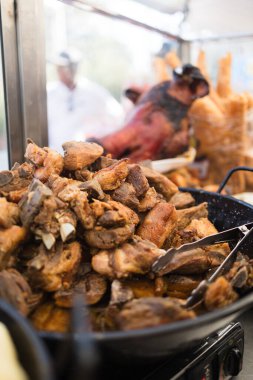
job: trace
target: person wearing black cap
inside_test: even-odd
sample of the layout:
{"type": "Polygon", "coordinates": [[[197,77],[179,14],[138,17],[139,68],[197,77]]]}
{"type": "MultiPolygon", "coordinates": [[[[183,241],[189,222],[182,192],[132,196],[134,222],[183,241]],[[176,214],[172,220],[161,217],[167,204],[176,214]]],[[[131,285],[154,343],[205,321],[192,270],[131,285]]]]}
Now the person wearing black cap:
{"type": "Polygon", "coordinates": [[[90,135],[103,136],[115,130],[121,126],[124,119],[124,113],[122,107],[110,93],[103,87],[96,83],[92,82],[86,78],[77,78],[78,66],[82,57],[79,51],[72,48],[61,51],[56,58],[52,60],[56,67],[59,80],[49,85],[47,93],[49,146],[54,149],[60,152],[62,143],[73,140],[86,140],[90,135]]]}
{"type": "Polygon", "coordinates": [[[128,157],[134,162],[146,160],[154,160],[174,157],[184,152],[189,146],[189,125],[187,117],[187,113],[191,105],[195,99],[203,97],[209,93],[209,86],[207,81],[198,68],[190,64],[185,65],[177,68],[173,71],[173,79],[170,81],[165,81],[151,88],[150,90],[143,94],[138,93],[135,89],[128,89],[125,94],[136,104],[128,118],[127,122],[122,129],[100,139],[92,139],[102,145],[107,152],[111,153],[114,158],[128,157]]]}

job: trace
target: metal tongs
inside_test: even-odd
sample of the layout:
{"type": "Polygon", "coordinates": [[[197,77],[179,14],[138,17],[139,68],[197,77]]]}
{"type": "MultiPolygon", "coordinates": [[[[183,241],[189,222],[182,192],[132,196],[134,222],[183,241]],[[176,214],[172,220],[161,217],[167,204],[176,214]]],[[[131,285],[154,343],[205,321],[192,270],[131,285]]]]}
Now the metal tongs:
{"type": "Polygon", "coordinates": [[[186,302],[185,306],[187,309],[191,309],[198,305],[203,299],[205,293],[209,285],[213,282],[220,276],[225,273],[231,268],[237,257],[237,254],[242,245],[253,231],[253,222],[227,230],[222,232],[205,237],[195,242],[182,245],[178,248],[172,248],[166,251],[165,255],[159,257],[152,267],[153,272],[165,274],[166,273],[166,267],[175,255],[179,255],[184,252],[190,251],[190,250],[214,244],[235,241],[237,241],[236,245],[222,263],[208,279],[201,281],[197,288],[193,290],[186,302]]]}

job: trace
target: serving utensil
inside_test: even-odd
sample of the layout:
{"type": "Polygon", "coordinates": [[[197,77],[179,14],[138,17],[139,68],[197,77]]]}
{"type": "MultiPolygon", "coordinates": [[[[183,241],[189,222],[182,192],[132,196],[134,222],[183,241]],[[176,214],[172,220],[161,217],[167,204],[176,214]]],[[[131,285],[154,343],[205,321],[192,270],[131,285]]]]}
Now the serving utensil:
{"type": "Polygon", "coordinates": [[[171,248],[167,250],[165,255],[161,256],[157,261],[153,263],[152,269],[154,273],[166,274],[166,268],[173,258],[174,257],[188,251],[210,245],[234,241],[237,241],[236,245],[222,263],[208,279],[201,282],[192,292],[190,296],[186,301],[185,307],[191,309],[198,305],[203,299],[205,292],[210,284],[216,280],[220,276],[228,271],[232,266],[236,259],[239,250],[245,241],[253,231],[253,223],[249,223],[226,230],[222,232],[205,237],[195,242],[191,243],[185,244],[177,248],[171,248]]]}

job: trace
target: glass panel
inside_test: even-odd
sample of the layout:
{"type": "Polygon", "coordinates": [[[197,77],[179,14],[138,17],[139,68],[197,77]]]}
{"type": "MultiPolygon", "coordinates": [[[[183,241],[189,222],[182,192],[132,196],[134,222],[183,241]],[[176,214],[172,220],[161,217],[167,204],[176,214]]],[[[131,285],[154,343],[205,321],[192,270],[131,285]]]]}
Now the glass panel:
{"type": "Polygon", "coordinates": [[[61,143],[68,140],[88,138],[92,136],[100,137],[116,130],[122,126],[127,113],[131,107],[130,101],[123,96],[123,90],[132,85],[144,88],[155,83],[154,58],[166,41],[168,49],[177,47],[175,42],[169,41],[159,34],[133,25],[128,23],[81,10],[58,1],[44,0],[45,7],[47,72],[48,104],[49,145],[61,151],[61,143]],[[59,67],[64,66],[69,59],[69,56],[58,54],[66,52],[71,56],[73,72],[76,68],[75,64],[78,60],[78,72],[71,92],[71,82],[68,86],[68,73],[59,67]],[[73,88],[80,91],[74,94],[73,88]]]}
{"type": "Polygon", "coordinates": [[[5,112],[4,97],[3,74],[2,76],[2,59],[1,44],[0,46],[0,170],[8,169],[8,158],[7,143],[6,122],[5,112]]]}

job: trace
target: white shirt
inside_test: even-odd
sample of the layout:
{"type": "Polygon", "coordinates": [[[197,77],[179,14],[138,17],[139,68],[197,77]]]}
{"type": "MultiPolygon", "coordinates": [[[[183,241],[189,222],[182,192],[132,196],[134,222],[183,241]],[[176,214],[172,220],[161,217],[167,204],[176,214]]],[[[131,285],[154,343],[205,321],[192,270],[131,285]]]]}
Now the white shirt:
{"type": "Polygon", "coordinates": [[[121,106],[105,88],[86,79],[79,82],[74,90],[71,90],[61,82],[52,83],[48,88],[47,95],[48,119],[48,125],[49,147],[50,147],[62,153],[62,143],[73,140],[82,141],[91,136],[97,137],[101,137],[111,133],[118,129],[122,126],[124,118],[124,112],[121,106]]]}

